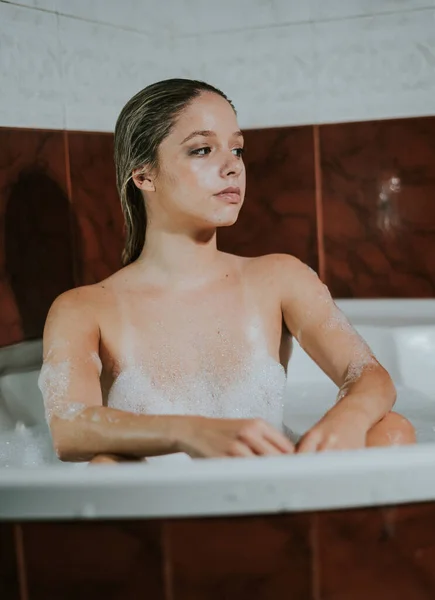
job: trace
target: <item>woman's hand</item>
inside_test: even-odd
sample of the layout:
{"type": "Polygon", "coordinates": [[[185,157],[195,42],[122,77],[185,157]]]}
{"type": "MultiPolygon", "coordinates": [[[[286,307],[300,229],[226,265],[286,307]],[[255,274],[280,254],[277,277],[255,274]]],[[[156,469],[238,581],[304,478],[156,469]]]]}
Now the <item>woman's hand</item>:
{"type": "Polygon", "coordinates": [[[341,450],[362,448],[366,446],[366,439],[368,428],[366,423],[351,411],[347,414],[343,414],[335,416],[325,416],[303,436],[297,445],[296,451],[299,453],[310,452],[316,452],[328,450],[341,450]]]}
{"type": "Polygon", "coordinates": [[[260,419],[225,419],[198,417],[184,418],[181,429],[178,433],[177,447],[179,451],[185,452],[193,458],[234,457],[246,457],[289,454],[294,453],[294,446],[283,434],[268,423],[260,419]]]}

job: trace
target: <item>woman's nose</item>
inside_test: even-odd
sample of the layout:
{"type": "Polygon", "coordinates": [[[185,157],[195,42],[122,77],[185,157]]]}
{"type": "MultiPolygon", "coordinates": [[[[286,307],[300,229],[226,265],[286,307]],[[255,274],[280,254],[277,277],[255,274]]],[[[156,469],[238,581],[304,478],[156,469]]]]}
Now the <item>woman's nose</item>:
{"type": "Polygon", "coordinates": [[[228,157],[223,166],[223,173],[225,176],[234,175],[239,175],[243,166],[242,160],[231,152],[231,156],[228,157]]]}

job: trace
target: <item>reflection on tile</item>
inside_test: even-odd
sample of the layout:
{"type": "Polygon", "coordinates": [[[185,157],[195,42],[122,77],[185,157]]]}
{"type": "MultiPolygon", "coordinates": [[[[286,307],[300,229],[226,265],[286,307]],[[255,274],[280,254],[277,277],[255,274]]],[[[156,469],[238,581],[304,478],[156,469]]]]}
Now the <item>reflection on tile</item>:
{"type": "Polygon", "coordinates": [[[0,314],[0,337],[2,345],[25,339],[40,337],[48,310],[54,298],[67,289],[74,287],[72,241],[71,230],[72,226],[70,205],[66,192],[66,175],[63,136],[62,132],[10,129],[0,129],[0,247],[5,250],[0,255],[0,282],[2,294],[2,310],[0,314]]]}
{"type": "MultiPolygon", "coordinates": [[[[406,549],[406,541],[403,537],[400,523],[397,523],[397,512],[400,508],[387,510],[377,508],[319,513],[318,520],[318,548],[320,587],[320,597],[324,600],[368,600],[432,600],[435,596],[435,578],[433,574],[434,563],[431,564],[432,573],[424,571],[415,556],[416,545],[406,549]]],[[[423,519],[433,534],[433,521],[435,513],[432,504],[430,521],[423,519]]],[[[424,536],[422,527],[417,535],[422,540],[424,536]]],[[[416,506],[417,514],[420,509],[416,506]]]]}
{"type": "Polygon", "coordinates": [[[172,588],[174,600],[223,600],[247,600],[253,598],[257,600],[288,598],[295,600],[306,600],[311,597],[311,552],[309,542],[310,515],[273,515],[275,516],[176,520],[170,521],[165,525],[169,551],[168,559],[173,579],[172,588]]]}
{"type": "Polygon", "coordinates": [[[433,141],[435,135],[435,117],[386,121],[329,125],[320,128],[325,246],[327,281],[335,297],[429,297],[435,294],[435,264],[433,257],[435,243],[435,148],[433,141]]]}
{"type": "Polygon", "coordinates": [[[97,600],[135,600],[146,597],[155,600],[164,600],[163,579],[163,558],[160,540],[160,526],[158,522],[145,521],[44,523],[27,523],[23,525],[24,544],[26,560],[29,596],[32,600],[46,600],[50,598],[66,600],[88,599],[97,600]]]}
{"type": "Polygon", "coordinates": [[[68,132],[72,193],[72,201],[74,213],[79,225],[79,233],[77,245],[77,255],[78,277],[80,284],[92,284],[109,276],[121,267],[121,255],[123,247],[123,219],[115,181],[115,171],[113,157],[113,135],[101,133],[68,132]]]}
{"type": "Polygon", "coordinates": [[[219,247],[223,250],[246,256],[256,256],[275,252],[293,254],[317,270],[318,266],[315,196],[313,132],[311,127],[294,127],[278,129],[252,130],[244,132],[246,145],[245,161],[247,173],[247,191],[244,205],[237,222],[232,227],[222,228],[218,231],[219,247]]]}
{"type": "Polygon", "coordinates": [[[17,565],[14,537],[14,525],[7,523],[0,523],[0,598],[7,600],[19,600],[20,598],[17,565]]]}

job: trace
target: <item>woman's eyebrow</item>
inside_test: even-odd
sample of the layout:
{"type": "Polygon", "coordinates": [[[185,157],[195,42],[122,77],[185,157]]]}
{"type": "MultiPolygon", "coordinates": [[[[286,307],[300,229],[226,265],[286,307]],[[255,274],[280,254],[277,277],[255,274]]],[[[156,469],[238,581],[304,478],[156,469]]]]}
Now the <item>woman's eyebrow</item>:
{"type": "MultiPolygon", "coordinates": [[[[181,143],[181,145],[193,138],[197,136],[208,137],[216,136],[216,133],[210,130],[196,130],[198,131],[194,131],[187,136],[181,143]]],[[[233,133],[233,137],[243,137],[243,135],[241,131],[237,131],[233,133]]]]}
{"type": "Polygon", "coordinates": [[[198,136],[209,137],[217,135],[213,131],[209,130],[196,130],[198,131],[194,131],[187,136],[181,143],[182,144],[183,144],[192,138],[198,136]]]}

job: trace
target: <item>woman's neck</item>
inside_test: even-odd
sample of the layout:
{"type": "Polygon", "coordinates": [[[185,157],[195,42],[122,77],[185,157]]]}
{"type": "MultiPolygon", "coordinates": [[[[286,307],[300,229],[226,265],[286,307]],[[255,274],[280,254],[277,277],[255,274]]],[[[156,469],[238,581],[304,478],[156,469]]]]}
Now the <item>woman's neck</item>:
{"type": "Polygon", "coordinates": [[[177,287],[189,287],[203,284],[208,280],[215,280],[223,266],[222,255],[217,249],[216,240],[216,230],[205,235],[196,237],[183,233],[170,233],[163,231],[157,231],[150,228],[147,232],[145,244],[142,252],[136,263],[137,267],[146,270],[148,277],[152,278],[158,284],[164,285],[168,283],[177,287]]]}

